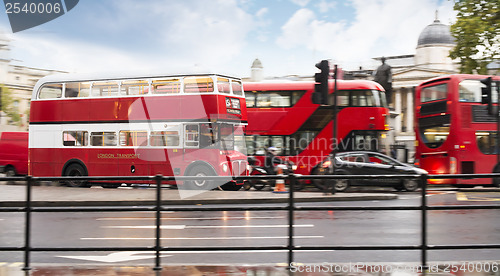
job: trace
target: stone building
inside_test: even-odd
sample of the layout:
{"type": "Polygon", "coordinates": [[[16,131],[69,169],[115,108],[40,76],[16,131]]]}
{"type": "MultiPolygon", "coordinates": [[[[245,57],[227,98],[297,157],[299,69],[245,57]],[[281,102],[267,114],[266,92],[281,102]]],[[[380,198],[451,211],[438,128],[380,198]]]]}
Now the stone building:
{"type": "MultiPolygon", "coordinates": [[[[425,27],[418,37],[415,54],[411,54],[394,56],[385,56],[385,62],[392,67],[392,98],[390,107],[391,111],[391,117],[390,124],[391,130],[388,134],[388,140],[389,144],[398,148],[406,148],[400,153],[401,149],[396,151],[398,159],[409,162],[413,161],[415,137],[414,128],[414,101],[415,89],[421,82],[438,76],[458,73],[458,63],[454,61],[449,57],[449,53],[455,45],[454,39],[451,35],[449,26],[442,23],[436,17],[435,21],[425,27]],[[403,157],[408,157],[407,160],[403,157]]],[[[349,71],[343,71],[343,79],[369,79],[373,80],[373,73],[376,68],[359,68],[359,70],[349,71]]],[[[262,73],[263,67],[261,61],[257,59],[252,63],[252,77],[243,80],[246,81],[259,81],[263,79],[262,73]]],[[[291,76],[284,76],[279,79],[300,80],[314,80],[313,76],[304,76],[291,78],[291,76]]],[[[383,57],[376,57],[374,60],[380,61],[383,57]]],[[[277,79],[274,77],[267,77],[264,79],[277,79]]]]}
{"type": "Polygon", "coordinates": [[[414,153],[414,143],[415,139],[414,126],[414,102],[415,88],[422,82],[429,79],[440,76],[458,73],[458,63],[454,61],[449,57],[449,53],[455,45],[454,39],[451,35],[449,26],[441,23],[436,17],[433,23],[425,27],[420,34],[417,43],[415,55],[410,55],[387,57],[386,62],[392,66],[393,86],[393,96],[391,109],[392,121],[390,125],[393,130],[390,134],[393,144],[404,146],[409,150],[409,161],[412,161],[412,157],[414,153]]]}
{"type": "Polygon", "coordinates": [[[8,89],[13,100],[10,107],[2,106],[0,113],[0,132],[7,131],[26,131],[28,127],[30,101],[33,87],[39,79],[45,76],[56,73],[65,73],[65,72],[54,70],[49,70],[16,65],[13,63],[15,62],[10,56],[10,39],[5,35],[0,33],[0,84],[1,84],[8,89]],[[16,121],[6,115],[4,111],[6,108],[10,108],[20,115],[20,121],[16,121]]]}

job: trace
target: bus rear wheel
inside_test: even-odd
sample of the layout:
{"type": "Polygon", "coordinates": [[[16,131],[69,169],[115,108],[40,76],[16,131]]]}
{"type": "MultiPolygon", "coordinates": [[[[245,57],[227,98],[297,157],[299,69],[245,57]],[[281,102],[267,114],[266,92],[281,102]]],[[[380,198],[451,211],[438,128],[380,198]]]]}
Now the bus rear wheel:
{"type": "MultiPolygon", "coordinates": [[[[64,176],[76,177],[83,176],[87,176],[86,170],[84,169],[82,165],[75,163],[70,165],[66,168],[66,169],[63,175],[64,176]]],[[[64,184],[69,187],[78,187],[87,188],[91,186],[89,182],[86,181],[69,179],[70,180],[66,180],[64,184]]]]}

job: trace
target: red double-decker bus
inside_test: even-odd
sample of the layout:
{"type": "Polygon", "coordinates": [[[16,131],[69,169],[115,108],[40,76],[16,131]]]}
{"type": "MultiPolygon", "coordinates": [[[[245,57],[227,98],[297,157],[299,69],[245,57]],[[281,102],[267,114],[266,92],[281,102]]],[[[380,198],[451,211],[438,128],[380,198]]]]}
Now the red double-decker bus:
{"type": "MultiPolygon", "coordinates": [[[[500,172],[500,165],[497,161],[498,154],[496,116],[488,115],[487,106],[481,104],[481,88],[486,86],[479,81],[488,77],[483,75],[456,74],[435,78],[421,83],[416,90],[415,130],[417,143],[416,150],[416,164],[431,174],[467,174],[500,172]]],[[[479,184],[491,184],[491,179],[430,179],[429,184],[451,184],[459,186],[465,186],[479,184]]],[[[492,90],[493,102],[498,103],[496,88],[493,84],[492,90]]],[[[499,81],[500,77],[492,77],[494,81],[499,81]]]]}
{"type": "MultiPolygon", "coordinates": [[[[314,91],[314,82],[306,81],[272,82],[252,82],[244,83],[248,112],[248,125],[246,129],[246,138],[248,154],[254,156],[262,165],[266,148],[273,146],[279,149],[281,158],[292,162],[297,166],[296,173],[305,175],[317,174],[317,167],[325,158],[331,154],[336,143],[339,151],[360,150],[373,150],[383,151],[385,143],[384,139],[388,126],[388,112],[384,90],[379,84],[372,81],[360,80],[338,80],[337,85],[337,99],[338,105],[337,124],[337,137],[333,140],[333,111],[332,107],[312,103],[311,96],[314,91]]],[[[330,81],[330,91],[333,91],[334,81],[330,81]]]]}
{"type": "MultiPolygon", "coordinates": [[[[69,75],[49,76],[41,79],[34,87],[31,104],[29,135],[29,173],[34,176],[147,176],[159,174],[167,176],[228,176],[228,183],[222,187],[235,190],[242,186],[229,180],[245,173],[247,164],[244,146],[243,128],[247,121],[246,106],[241,80],[230,76],[215,74],[170,74],[161,75],[100,77],[69,75]]],[[[185,181],[181,187],[189,189],[210,189],[214,181],[185,181]]],[[[68,180],[67,185],[89,187],[91,183],[68,180]]],[[[107,183],[106,187],[117,187],[116,183],[107,183]]]]}

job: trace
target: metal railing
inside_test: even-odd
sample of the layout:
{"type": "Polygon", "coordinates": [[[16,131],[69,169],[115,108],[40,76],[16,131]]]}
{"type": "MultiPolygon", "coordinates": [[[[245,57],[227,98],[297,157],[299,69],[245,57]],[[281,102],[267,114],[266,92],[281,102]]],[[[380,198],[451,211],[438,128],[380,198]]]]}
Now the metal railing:
{"type": "MultiPolygon", "coordinates": [[[[274,250],[288,251],[288,265],[292,264],[294,260],[294,252],[313,250],[416,250],[420,251],[422,268],[428,267],[427,260],[427,254],[429,250],[482,249],[500,249],[500,244],[466,244],[444,245],[429,245],[427,241],[427,212],[437,210],[492,209],[500,209],[500,205],[478,205],[428,206],[426,196],[428,179],[459,179],[500,177],[498,174],[441,175],[349,175],[307,176],[298,175],[258,176],[244,176],[235,178],[240,180],[263,179],[283,179],[289,181],[289,196],[287,206],[218,207],[211,206],[199,207],[173,207],[163,206],[161,190],[163,181],[180,181],[201,179],[198,177],[164,177],[160,175],[147,177],[2,177],[0,181],[26,181],[26,198],[24,207],[2,207],[0,212],[25,212],[24,246],[18,247],[0,247],[0,251],[17,251],[24,252],[24,265],[23,270],[28,271],[32,268],[30,256],[32,252],[77,251],[155,251],[155,265],[153,269],[157,271],[161,270],[161,251],[223,251],[240,250],[244,251],[257,250],[269,251],[274,250]],[[288,240],[287,245],[279,246],[245,246],[223,247],[165,247],[161,245],[161,213],[167,211],[288,211],[288,240]],[[294,241],[294,212],[299,211],[401,211],[421,211],[421,223],[420,244],[412,245],[363,246],[295,246],[294,241]],[[32,225],[31,218],[33,212],[140,212],[149,211],[155,213],[155,245],[146,247],[32,247],[31,242],[32,225]],[[297,181],[313,179],[333,180],[338,179],[418,179],[421,189],[421,199],[420,206],[380,206],[376,207],[316,206],[295,206],[294,188],[297,181]],[[87,181],[121,181],[131,183],[135,181],[153,181],[156,185],[156,205],[149,207],[73,207],[69,208],[45,207],[32,207],[32,187],[35,182],[46,181],[63,181],[69,179],[87,181]]],[[[202,178],[208,180],[222,179],[222,177],[210,176],[202,178]]],[[[136,205],[142,205],[139,200],[136,205]]]]}

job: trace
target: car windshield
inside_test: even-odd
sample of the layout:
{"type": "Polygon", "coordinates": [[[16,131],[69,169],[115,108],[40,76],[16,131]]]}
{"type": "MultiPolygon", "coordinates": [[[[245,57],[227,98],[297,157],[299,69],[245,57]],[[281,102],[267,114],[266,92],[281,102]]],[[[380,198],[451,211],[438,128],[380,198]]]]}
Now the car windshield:
{"type": "Polygon", "coordinates": [[[400,165],[400,163],[393,159],[387,156],[380,155],[376,154],[368,154],[369,162],[370,163],[374,163],[387,165],[391,165],[395,166],[396,165],[400,165]]]}
{"type": "Polygon", "coordinates": [[[371,163],[372,164],[381,164],[393,166],[400,165],[404,165],[398,161],[387,156],[374,153],[353,153],[351,154],[341,154],[337,156],[338,159],[345,162],[371,163]]]}

